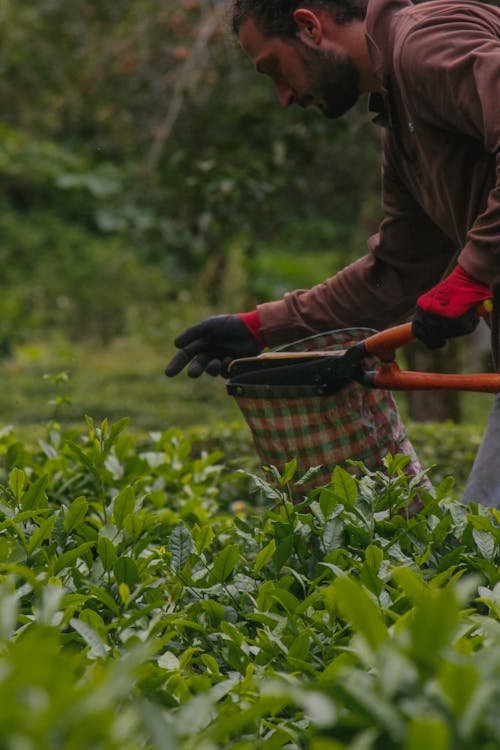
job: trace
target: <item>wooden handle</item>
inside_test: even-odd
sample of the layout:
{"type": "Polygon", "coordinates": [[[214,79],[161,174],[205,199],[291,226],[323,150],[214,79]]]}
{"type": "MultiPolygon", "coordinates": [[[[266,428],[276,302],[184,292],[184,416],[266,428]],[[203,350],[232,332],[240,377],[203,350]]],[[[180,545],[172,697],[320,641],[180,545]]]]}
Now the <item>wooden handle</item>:
{"type": "MultiPolygon", "coordinates": [[[[394,359],[396,350],[403,345],[415,340],[415,337],[412,332],[412,323],[408,323],[390,328],[375,334],[367,338],[364,343],[365,348],[367,353],[378,356],[382,361],[389,362],[394,359]]],[[[477,305],[476,313],[478,317],[485,317],[493,310],[493,302],[490,298],[477,305]]]]}
{"type": "Polygon", "coordinates": [[[383,388],[391,390],[458,390],[479,392],[496,393],[500,392],[500,373],[462,374],[434,373],[402,371],[395,362],[389,362],[381,365],[372,375],[370,384],[378,388],[383,388]]]}
{"type": "Polygon", "coordinates": [[[377,356],[382,360],[387,362],[393,360],[395,356],[395,351],[401,346],[416,339],[412,332],[412,323],[406,323],[377,333],[367,338],[364,342],[366,352],[377,356]]]}

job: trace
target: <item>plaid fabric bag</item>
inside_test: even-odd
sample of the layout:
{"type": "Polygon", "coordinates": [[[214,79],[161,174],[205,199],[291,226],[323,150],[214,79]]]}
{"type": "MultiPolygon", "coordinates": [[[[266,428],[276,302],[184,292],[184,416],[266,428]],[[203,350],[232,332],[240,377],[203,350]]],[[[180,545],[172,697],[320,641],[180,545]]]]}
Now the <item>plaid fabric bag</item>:
{"type": "MultiPolygon", "coordinates": [[[[238,385],[237,376],[234,381],[228,380],[227,390],[234,398],[250,428],[257,452],[264,465],[273,465],[282,470],[286,462],[295,457],[301,474],[313,467],[323,467],[310,482],[302,486],[304,493],[316,486],[327,483],[335,466],[340,465],[353,473],[354,469],[345,463],[347,459],[361,461],[370,469],[383,469],[383,461],[388,453],[409,455],[411,459],[404,471],[414,476],[422,469],[412,445],[408,439],[394,398],[389,391],[367,388],[354,382],[331,394],[319,395],[315,386],[273,386],[250,384],[238,385]]],[[[319,334],[282,348],[278,351],[301,352],[319,350],[343,350],[371,335],[374,331],[364,328],[351,328],[319,334]]],[[[424,479],[424,486],[429,487],[428,481],[424,479]]]]}

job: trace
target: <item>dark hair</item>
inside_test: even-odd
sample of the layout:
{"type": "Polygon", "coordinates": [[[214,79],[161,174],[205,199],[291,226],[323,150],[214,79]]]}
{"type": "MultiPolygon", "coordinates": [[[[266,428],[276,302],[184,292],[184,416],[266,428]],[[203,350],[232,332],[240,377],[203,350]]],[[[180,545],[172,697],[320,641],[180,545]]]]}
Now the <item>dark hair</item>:
{"type": "Polygon", "coordinates": [[[337,23],[346,24],[352,21],[365,18],[368,0],[232,0],[232,15],[231,20],[233,32],[237,35],[242,25],[247,19],[252,18],[266,35],[284,38],[294,38],[297,33],[297,28],[293,18],[294,11],[299,7],[307,7],[311,9],[325,9],[332,13],[337,23]]]}

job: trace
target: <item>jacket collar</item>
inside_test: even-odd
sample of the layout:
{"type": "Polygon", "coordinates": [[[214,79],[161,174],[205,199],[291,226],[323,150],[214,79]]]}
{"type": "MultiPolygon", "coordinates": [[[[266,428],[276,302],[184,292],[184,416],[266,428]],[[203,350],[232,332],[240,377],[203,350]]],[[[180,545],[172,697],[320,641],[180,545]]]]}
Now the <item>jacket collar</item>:
{"type": "Polygon", "coordinates": [[[373,63],[375,72],[383,83],[389,72],[392,57],[393,41],[399,13],[415,4],[408,0],[369,0],[365,22],[365,32],[369,53],[373,63]]]}
{"type": "Polygon", "coordinates": [[[391,105],[391,74],[393,43],[399,12],[414,5],[410,0],[369,0],[365,22],[365,32],[369,52],[376,74],[382,83],[381,92],[370,95],[369,104],[369,111],[375,113],[373,122],[378,125],[391,128],[397,126],[394,109],[391,105]]]}
{"type": "Polygon", "coordinates": [[[372,93],[369,98],[368,105],[368,111],[373,114],[372,122],[380,127],[393,128],[393,117],[392,117],[385,90],[380,92],[372,93]]]}

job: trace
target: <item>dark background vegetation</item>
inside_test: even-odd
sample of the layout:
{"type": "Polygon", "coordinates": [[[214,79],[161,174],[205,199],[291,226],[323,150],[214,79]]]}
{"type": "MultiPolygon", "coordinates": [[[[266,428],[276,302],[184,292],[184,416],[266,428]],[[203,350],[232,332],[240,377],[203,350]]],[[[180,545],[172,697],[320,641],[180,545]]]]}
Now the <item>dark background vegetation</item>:
{"type": "Polygon", "coordinates": [[[275,296],[296,283],[314,283],[360,252],[360,236],[376,220],[378,175],[376,131],[364,126],[364,112],[357,112],[334,128],[315,113],[281,112],[268,85],[258,78],[231,38],[226,25],[225,2],[118,2],[104,10],[99,3],[46,0],[6,6],[1,53],[3,110],[0,169],[3,288],[1,314],[4,349],[46,327],[56,326],[73,338],[109,339],[159,321],[165,306],[193,298],[211,305],[246,305],[275,296]]]}

